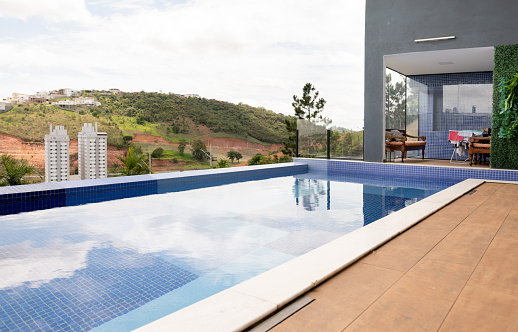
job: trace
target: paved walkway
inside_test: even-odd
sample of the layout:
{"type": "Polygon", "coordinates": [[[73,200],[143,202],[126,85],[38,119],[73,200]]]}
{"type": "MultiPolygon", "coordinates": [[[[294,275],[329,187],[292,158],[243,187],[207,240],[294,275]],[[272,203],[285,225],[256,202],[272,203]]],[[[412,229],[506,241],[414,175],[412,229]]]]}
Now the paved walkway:
{"type": "Polygon", "coordinates": [[[271,330],[276,332],[287,331],[518,331],[518,185],[494,183],[486,183],[475,189],[474,193],[465,195],[349,267],[331,279],[314,288],[307,296],[312,297],[314,301],[271,330]]]}

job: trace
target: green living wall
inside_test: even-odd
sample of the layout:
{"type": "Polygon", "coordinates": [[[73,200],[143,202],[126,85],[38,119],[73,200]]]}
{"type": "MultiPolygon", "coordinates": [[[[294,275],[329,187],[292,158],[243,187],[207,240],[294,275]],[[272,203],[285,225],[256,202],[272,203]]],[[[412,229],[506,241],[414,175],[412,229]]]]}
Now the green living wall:
{"type": "Polygon", "coordinates": [[[512,78],[518,71],[518,44],[513,45],[505,45],[495,47],[493,78],[493,107],[492,124],[491,147],[491,167],[495,168],[518,169],[518,137],[506,138],[497,137],[501,127],[505,125],[504,115],[501,112],[501,100],[506,98],[505,93],[502,93],[501,83],[503,79],[506,81],[512,78]]]}

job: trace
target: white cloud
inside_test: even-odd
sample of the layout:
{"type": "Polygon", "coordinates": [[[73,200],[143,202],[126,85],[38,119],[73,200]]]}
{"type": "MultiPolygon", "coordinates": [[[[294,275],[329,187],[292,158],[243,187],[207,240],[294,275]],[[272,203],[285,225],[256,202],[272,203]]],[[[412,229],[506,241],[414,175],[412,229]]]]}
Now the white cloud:
{"type": "Polygon", "coordinates": [[[4,251],[13,253],[9,257],[0,259],[0,289],[20,286],[25,283],[29,283],[30,287],[36,287],[57,278],[69,278],[73,276],[75,271],[86,267],[88,253],[94,246],[96,242],[88,241],[74,244],[56,240],[44,246],[35,246],[29,241],[1,247],[4,251]]]}
{"type": "Polygon", "coordinates": [[[86,10],[85,0],[48,0],[44,1],[38,0],[0,0],[0,17],[21,19],[26,20],[32,17],[38,17],[50,22],[76,21],[81,22],[86,22],[91,18],[90,13],[86,10]]]}
{"type": "MultiPolygon", "coordinates": [[[[262,106],[277,112],[291,114],[291,96],[300,93],[304,83],[312,82],[328,102],[324,115],[333,118],[335,123],[361,128],[363,115],[363,24],[364,1],[345,2],[338,0],[327,0],[316,3],[308,1],[289,1],[197,0],[159,7],[151,2],[97,0],[88,4],[129,9],[141,6],[139,10],[123,11],[103,17],[94,17],[83,29],[43,36],[39,39],[19,40],[15,44],[3,45],[0,39],[0,47],[8,47],[12,52],[0,54],[0,61],[16,73],[30,73],[34,81],[21,83],[15,74],[10,76],[10,84],[0,83],[0,95],[5,97],[13,91],[11,84],[25,92],[69,86],[77,88],[105,88],[116,87],[129,91],[169,91],[181,93],[197,93],[205,97],[262,106]]],[[[83,9],[84,1],[69,1],[83,9]]],[[[61,0],[54,0],[53,4],[58,4],[61,0]]]]}

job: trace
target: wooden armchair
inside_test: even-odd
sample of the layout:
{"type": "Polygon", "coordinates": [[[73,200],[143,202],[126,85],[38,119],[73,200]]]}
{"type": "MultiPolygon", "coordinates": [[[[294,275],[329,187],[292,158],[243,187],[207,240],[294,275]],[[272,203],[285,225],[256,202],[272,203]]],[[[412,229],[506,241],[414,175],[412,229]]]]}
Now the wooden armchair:
{"type": "Polygon", "coordinates": [[[386,138],[386,143],[385,147],[387,152],[392,153],[390,152],[401,151],[402,155],[402,163],[406,157],[406,152],[414,150],[422,150],[422,159],[424,159],[424,155],[426,143],[426,136],[414,136],[406,134],[406,130],[398,130],[401,134],[401,136],[391,135],[395,130],[387,129],[385,134],[386,138]],[[408,140],[408,138],[416,138],[422,140],[408,140]]]}
{"type": "Polygon", "coordinates": [[[482,163],[482,159],[483,157],[485,162],[485,156],[490,154],[491,143],[490,142],[490,137],[471,137],[468,139],[469,143],[469,165],[472,166],[473,156],[474,154],[475,156],[474,160],[477,165],[477,156],[480,163],[482,163]]]}

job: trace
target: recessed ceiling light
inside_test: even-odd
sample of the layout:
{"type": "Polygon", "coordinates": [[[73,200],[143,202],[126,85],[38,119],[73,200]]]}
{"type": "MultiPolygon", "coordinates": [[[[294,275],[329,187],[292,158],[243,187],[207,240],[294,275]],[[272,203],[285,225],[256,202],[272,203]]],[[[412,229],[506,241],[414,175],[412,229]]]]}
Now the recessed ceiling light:
{"type": "Polygon", "coordinates": [[[452,62],[439,62],[440,65],[451,65],[455,63],[452,62]]]}

